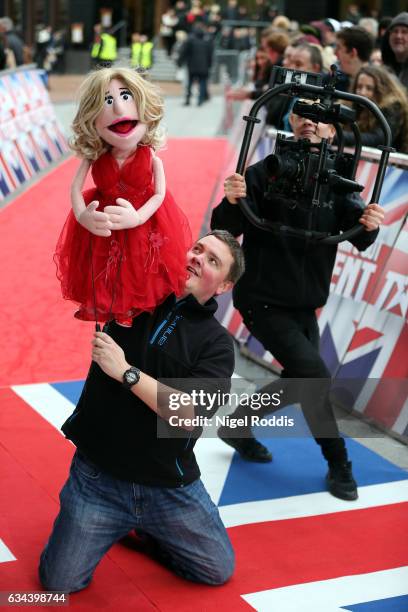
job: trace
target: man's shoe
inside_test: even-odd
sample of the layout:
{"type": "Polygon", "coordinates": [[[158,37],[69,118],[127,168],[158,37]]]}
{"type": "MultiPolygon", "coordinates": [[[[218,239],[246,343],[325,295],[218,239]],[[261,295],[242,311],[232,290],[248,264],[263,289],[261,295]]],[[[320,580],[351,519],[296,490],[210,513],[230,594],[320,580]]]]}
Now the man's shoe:
{"type": "Polygon", "coordinates": [[[266,447],[252,437],[246,438],[233,438],[224,435],[230,431],[227,427],[221,427],[218,431],[218,436],[224,442],[235,449],[244,460],[263,463],[272,462],[272,455],[266,447]]]}
{"type": "Polygon", "coordinates": [[[357,485],[352,473],[352,465],[350,461],[342,463],[337,463],[329,464],[329,470],[326,479],[329,492],[334,496],[343,500],[349,501],[353,501],[358,498],[357,485]]]}

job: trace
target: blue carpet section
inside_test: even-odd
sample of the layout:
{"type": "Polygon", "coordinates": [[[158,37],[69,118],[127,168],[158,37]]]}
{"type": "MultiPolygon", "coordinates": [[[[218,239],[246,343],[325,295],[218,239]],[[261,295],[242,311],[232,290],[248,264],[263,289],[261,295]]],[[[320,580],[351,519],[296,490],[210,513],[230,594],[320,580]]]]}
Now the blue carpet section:
{"type": "MultiPolygon", "coordinates": [[[[320,448],[311,437],[282,438],[276,436],[272,439],[260,438],[260,441],[274,454],[272,463],[262,464],[245,461],[235,452],[219,503],[219,506],[254,501],[258,501],[326,491],[325,479],[327,465],[321,454],[320,448]]],[[[347,446],[350,458],[353,463],[353,472],[357,481],[360,486],[384,483],[408,479],[408,473],[351,439],[347,439],[347,446]]],[[[293,409],[286,409],[278,414],[294,415],[293,409]]],[[[299,420],[299,412],[295,411],[299,420]]],[[[266,432],[263,427],[263,437],[266,432]]]]}
{"type": "MultiPolygon", "coordinates": [[[[281,437],[278,428],[269,428],[274,437],[266,440],[268,428],[254,428],[254,432],[273,454],[273,463],[263,464],[244,461],[235,453],[225,482],[219,505],[225,505],[279,498],[326,491],[325,478],[327,468],[318,446],[308,433],[308,428],[301,412],[292,407],[274,413],[277,418],[283,415],[295,419],[297,437],[281,437]]],[[[384,483],[408,479],[408,473],[351,439],[347,439],[347,444],[350,458],[353,463],[353,471],[357,481],[360,486],[384,483]]],[[[51,385],[76,406],[85,381],[73,381],[51,385]]],[[[223,444],[220,440],[219,452],[223,452],[223,444]]]]}
{"type": "Polygon", "coordinates": [[[357,604],[342,608],[345,610],[352,612],[408,612],[408,595],[402,596],[368,602],[357,604]]]}
{"type": "Polygon", "coordinates": [[[76,406],[82,391],[83,386],[85,381],[81,380],[79,381],[75,381],[56,383],[50,384],[54,388],[76,406]]]}

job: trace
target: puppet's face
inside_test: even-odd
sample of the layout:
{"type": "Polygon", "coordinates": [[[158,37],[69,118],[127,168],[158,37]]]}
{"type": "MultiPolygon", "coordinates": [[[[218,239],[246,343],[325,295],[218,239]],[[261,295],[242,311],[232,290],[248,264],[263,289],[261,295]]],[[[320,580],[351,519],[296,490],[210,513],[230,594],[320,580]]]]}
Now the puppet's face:
{"type": "Polygon", "coordinates": [[[126,151],[134,149],[144,136],[148,127],[139,120],[139,115],[136,103],[130,91],[123,82],[117,79],[112,79],[105,94],[105,101],[104,106],[95,121],[95,127],[100,137],[106,142],[114,148],[126,151]]]}

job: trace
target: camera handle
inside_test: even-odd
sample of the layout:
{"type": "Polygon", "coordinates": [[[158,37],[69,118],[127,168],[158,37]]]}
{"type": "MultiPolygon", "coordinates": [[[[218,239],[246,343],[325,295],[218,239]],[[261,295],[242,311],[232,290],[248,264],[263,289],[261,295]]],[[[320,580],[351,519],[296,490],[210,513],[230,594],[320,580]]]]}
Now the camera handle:
{"type": "MultiPolygon", "coordinates": [[[[352,101],[365,106],[378,120],[384,134],[385,145],[381,145],[377,147],[382,152],[370,203],[378,202],[384,179],[390,153],[396,150],[390,146],[392,138],[390,128],[380,109],[370,100],[358,95],[340,91],[332,88],[298,83],[285,83],[274,87],[263,94],[253,105],[248,116],[242,117],[247,123],[237,165],[236,172],[243,175],[255,124],[260,122],[257,115],[261,107],[279,94],[288,93],[293,96],[297,96],[303,93],[310,94],[317,98],[323,97],[327,100],[327,97],[352,101]]],[[[246,198],[238,198],[237,202],[245,217],[255,226],[266,231],[284,234],[317,242],[321,244],[335,244],[354,238],[364,230],[363,225],[358,223],[352,228],[337,235],[332,235],[326,232],[319,232],[297,228],[270,221],[257,215],[249,206],[246,198]]],[[[361,137],[356,141],[358,157],[361,151],[361,137]]],[[[358,130],[355,123],[352,127],[355,136],[358,130]]],[[[354,172],[357,168],[358,158],[357,156],[354,166],[354,172]]]]}

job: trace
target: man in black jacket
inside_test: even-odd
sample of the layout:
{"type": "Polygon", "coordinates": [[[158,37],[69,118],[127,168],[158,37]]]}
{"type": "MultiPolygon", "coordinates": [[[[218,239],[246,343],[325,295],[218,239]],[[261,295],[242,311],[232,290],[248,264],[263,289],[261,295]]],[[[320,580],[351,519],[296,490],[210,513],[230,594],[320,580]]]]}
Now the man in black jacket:
{"type": "Polygon", "coordinates": [[[151,314],[144,313],[135,318],[130,329],[111,322],[107,333],[96,331],[92,351],[93,361],[78,406],[62,427],[63,433],[77,446],[68,480],[60,493],[61,508],[49,540],[41,556],[40,579],[47,590],[70,592],[82,589],[88,585],[98,563],[113,544],[134,530],[154,547],[155,555],[172,570],[187,579],[214,585],[224,583],[233,572],[234,555],[227,533],[216,508],[202,484],[193,448],[201,429],[193,427],[192,418],[202,415],[211,417],[216,409],[193,401],[192,391],[205,387],[206,392],[217,394],[229,391],[234,365],[233,343],[228,333],[213,316],[217,306],[214,297],[230,289],[243,271],[243,256],[239,244],[227,231],[214,231],[196,242],[187,255],[185,294],[177,300],[173,294],[151,314]],[[171,426],[171,417],[176,415],[178,427],[171,426]],[[174,412],[174,402],[178,397],[178,411],[174,412]]]}
{"type": "Polygon", "coordinates": [[[185,105],[189,105],[191,96],[193,83],[198,80],[199,88],[198,104],[199,106],[209,99],[208,88],[208,79],[212,63],[213,49],[213,43],[205,35],[204,25],[201,24],[194,27],[194,30],[180,50],[180,55],[178,61],[179,66],[186,64],[188,73],[188,81],[186,95],[185,105]]]}
{"type": "MultiPolygon", "coordinates": [[[[366,230],[351,241],[361,251],[374,242],[384,215],[381,206],[372,203],[366,207],[360,197],[355,195],[337,196],[329,191],[326,195],[323,206],[317,210],[298,202],[290,202],[273,194],[273,184],[268,181],[265,160],[248,168],[245,178],[236,173],[225,180],[225,197],[213,211],[211,227],[228,229],[235,237],[243,234],[243,247],[247,270],[234,289],[234,305],[239,310],[248,329],[283,366],[282,378],[307,379],[330,379],[330,373],[319,354],[319,335],[315,310],[324,305],[328,297],[331,278],[336,255],[336,245],[312,244],[297,238],[274,234],[257,228],[246,219],[237,204],[237,198],[246,197],[250,206],[258,210],[258,216],[294,227],[339,233],[361,222],[366,230]]],[[[329,491],[335,496],[347,500],[357,499],[357,487],[353,476],[344,441],[339,434],[331,406],[325,393],[319,409],[313,402],[315,395],[308,393],[302,397],[303,412],[329,466],[327,479],[329,491]],[[323,430],[328,435],[322,435],[321,420],[325,420],[323,430]]],[[[236,449],[244,459],[262,462],[272,461],[272,457],[267,448],[254,438],[249,428],[243,428],[238,437],[225,427],[219,430],[219,436],[236,449]]],[[[306,139],[317,143],[324,137],[332,140],[335,132],[333,126],[313,122],[291,113],[290,120],[295,139],[306,139]]],[[[296,385],[290,384],[280,406],[296,402],[296,385]]],[[[232,417],[241,418],[248,414],[248,406],[239,406],[232,417]]],[[[268,406],[256,412],[260,417],[273,411],[274,407],[268,406]]],[[[269,386],[260,391],[272,395],[274,386],[269,386]]],[[[277,392],[284,382],[277,381],[277,392]]],[[[308,392],[314,384],[310,382],[308,392]]]]}

